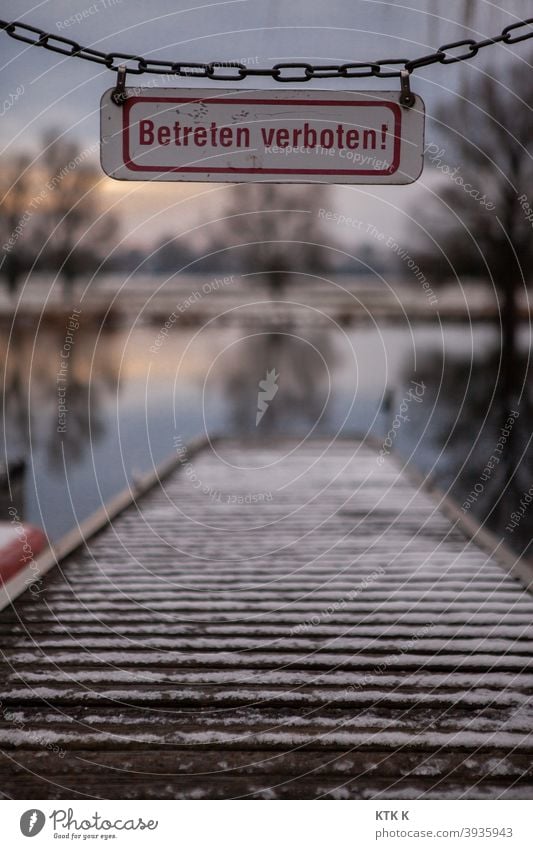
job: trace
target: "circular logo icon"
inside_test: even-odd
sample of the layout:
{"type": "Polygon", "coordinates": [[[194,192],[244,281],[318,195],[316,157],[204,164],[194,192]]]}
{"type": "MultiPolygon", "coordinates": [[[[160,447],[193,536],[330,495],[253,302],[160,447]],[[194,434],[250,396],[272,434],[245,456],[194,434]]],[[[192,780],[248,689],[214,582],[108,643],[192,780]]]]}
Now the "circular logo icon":
{"type": "Polygon", "coordinates": [[[44,826],[46,819],[45,815],[41,810],[35,809],[30,809],[23,813],[20,819],[20,829],[23,835],[27,837],[33,837],[40,833],[44,826]]]}

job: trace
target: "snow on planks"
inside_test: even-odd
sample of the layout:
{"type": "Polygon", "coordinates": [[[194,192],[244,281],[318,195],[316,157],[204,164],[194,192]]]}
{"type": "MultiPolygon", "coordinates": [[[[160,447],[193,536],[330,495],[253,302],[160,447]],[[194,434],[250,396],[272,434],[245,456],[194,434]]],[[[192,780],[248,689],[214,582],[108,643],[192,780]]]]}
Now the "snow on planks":
{"type": "Polygon", "coordinates": [[[378,466],[375,450],[355,441],[277,442],[262,446],[224,441],[198,455],[129,509],[47,576],[38,594],[26,593],[0,615],[2,645],[1,792],[15,798],[444,798],[532,798],[533,714],[533,598],[443,516],[426,494],[417,490],[391,460],[378,466]]]}

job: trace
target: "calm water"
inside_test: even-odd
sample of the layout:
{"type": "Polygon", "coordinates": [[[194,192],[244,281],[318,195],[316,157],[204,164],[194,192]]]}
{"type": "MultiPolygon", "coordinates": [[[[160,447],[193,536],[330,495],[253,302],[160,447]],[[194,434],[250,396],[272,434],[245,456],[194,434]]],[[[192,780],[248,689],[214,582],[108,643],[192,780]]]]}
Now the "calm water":
{"type": "MultiPolygon", "coordinates": [[[[45,527],[52,538],[57,538],[86,517],[139,473],[172,454],[178,437],[185,441],[198,434],[229,434],[265,437],[276,434],[357,435],[371,433],[383,439],[400,409],[404,418],[395,430],[391,450],[406,458],[412,457],[422,471],[433,471],[442,486],[450,487],[458,500],[470,491],[499,437],[499,412],[493,396],[498,366],[491,353],[498,336],[491,326],[420,326],[406,328],[369,326],[327,331],[305,327],[286,327],[276,332],[231,328],[173,328],[156,353],[152,351],[159,327],[141,327],[131,330],[78,327],[74,332],[63,384],[59,368],[66,328],[42,328],[36,336],[33,327],[22,328],[9,343],[5,338],[2,358],[6,365],[4,438],[10,455],[25,456],[28,466],[15,498],[25,519],[45,527]],[[279,388],[256,427],[259,380],[277,384],[279,388]],[[58,389],[65,386],[64,432],[58,433],[58,389]],[[419,399],[414,397],[412,379],[419,383],[419,399]]],[[[510,492],[495,524],[501,526],[531,469],[531,451],[522,460],[523,473],[516,492],[510,492]]],[[[521,414],[515,431],[526,445],[529,417],[521,414]]],[[[532,536],[528,518],[519,534],[532,536]]],[[[526,352],[528,339],[524,330],[521,343],[526,352]]]]}

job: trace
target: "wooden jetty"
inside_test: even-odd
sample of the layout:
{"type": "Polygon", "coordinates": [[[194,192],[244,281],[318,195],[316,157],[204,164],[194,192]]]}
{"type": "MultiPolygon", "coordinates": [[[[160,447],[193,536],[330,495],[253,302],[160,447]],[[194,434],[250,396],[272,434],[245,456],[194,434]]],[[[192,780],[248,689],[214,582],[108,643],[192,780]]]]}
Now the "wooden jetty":
{"type": "Polygon", "coordinates": [[[376,449],[362,442],[314,440],[299,443],[281,440],[262,445],[222,441],[192,457],[183,454],[177,468],[55,568],[1,613],[0,790],[5,798],[330,798],[532,798],[533,737],[533,599],[520,583],[440,509],[439,504],[388,457],[380,466],[376,449]]]}

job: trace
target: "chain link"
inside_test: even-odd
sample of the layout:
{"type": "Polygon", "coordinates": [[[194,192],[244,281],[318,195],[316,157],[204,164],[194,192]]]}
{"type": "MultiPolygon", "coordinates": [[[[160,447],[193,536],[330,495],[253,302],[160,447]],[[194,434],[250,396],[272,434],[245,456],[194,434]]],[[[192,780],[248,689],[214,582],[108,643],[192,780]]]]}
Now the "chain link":
{"type": "Polygon", "coordinates": [[[414,59],[386,59],[365,63],[358,62],[335,65],[315,65],[305,62],[279,63],[270,68],[249,67],[238,62],[213,61],[205,63],[183,61],[179,62],[147,59],[136,55],[116,52],[107,53],[79,45],[76,41],[49,33],[25,23],[16,21],[10,22],[0,20],[0,29],[16,40],[67,56],[72,56],[99,64],[117,72],[120,66],[125,66],[128,74],[153,74],[227,81],[240,81],[252,76],[269,76],[278,83],[307,82],[313,79],[338,78],[344,79],[373,77],[380,78],[400,78],[402,70],[413,71],[439,63],[444,65],[453,64],[474,58],[482,48],[499,43],[514,44],[533,38],[533,17],[507,26],[496,36],[478,41],[466,39],[443,45],[433,52],[414,59]]]}

